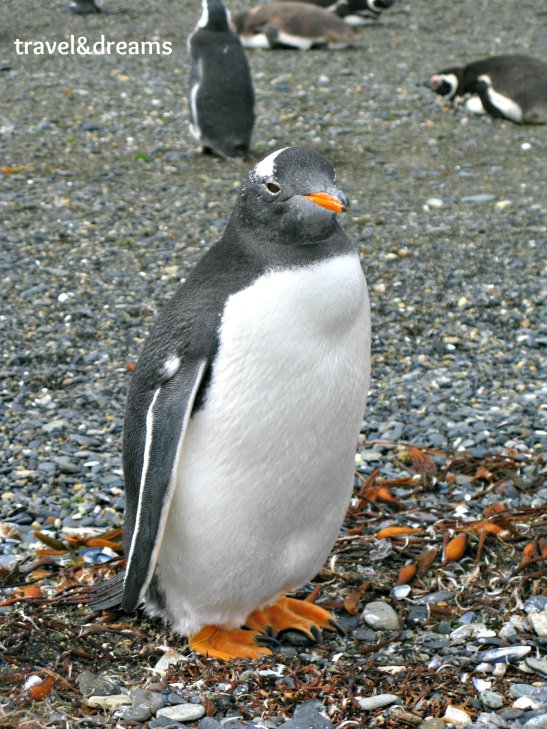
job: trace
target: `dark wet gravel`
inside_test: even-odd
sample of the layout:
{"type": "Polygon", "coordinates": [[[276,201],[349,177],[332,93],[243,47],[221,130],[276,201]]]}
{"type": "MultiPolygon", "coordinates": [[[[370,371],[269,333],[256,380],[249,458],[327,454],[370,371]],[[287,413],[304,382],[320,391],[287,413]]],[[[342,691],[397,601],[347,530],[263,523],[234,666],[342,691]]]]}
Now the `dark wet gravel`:
{"type": "MultiPolygon", "coordinates": [[[[220,236],[248,165],[197,156],[188,131],[186,90],[189,71],[185,42],[199,14],[193,2],[106,1],[105,13],[84,18],[69,14],[66,1],[2,0],[0,36],[0,209],[2,333],[0,463],[0,522],[16,524],[28,546],[33,528],[49,529],[53,535],[82,527],[110,528],[121,524],[123,493],[120,450],[124,403],[130,372],[156,313],[203,251],[220,236]],[[13,40],[61,40],[71,34],[122,41],[159,39],[173,43],[172,55],[84,57],[16,55],[13,40]]],[[[502,447],[536,453],[546,442],[545,327],[545,282],[547,127],[523,127],[494,119],[470,117],[445,106],[417,82],[443,67],[494,53],[524,52],[544,59],[547,15],[538,3],[473,0],[445,3],[398,2],[376,26],[363,29],[357,47],[337,52],[248,52],[256,87],[258,119],[252,143],[257,157],[287,144],[310,144],[330,158],[353,205],[341,222],[361,253],[370,288],[374,334],[373,378],[359,463],[365,476],[377,467],[388,477],[400,475],[373,440],[404,441],[481,456],[502,447]]],[[[509,492],[512,507],[538,505],[546,493],[509,492]]],[[[10,542],[0,545],[0,566],[11,567],[20,551],[10,542]]],[[[286,727],[316,729],[330,724],[308,723],[296,716],[286,727]]],[[[443,496],[435,493],[424,506],[438,505],[443,496]]]]}

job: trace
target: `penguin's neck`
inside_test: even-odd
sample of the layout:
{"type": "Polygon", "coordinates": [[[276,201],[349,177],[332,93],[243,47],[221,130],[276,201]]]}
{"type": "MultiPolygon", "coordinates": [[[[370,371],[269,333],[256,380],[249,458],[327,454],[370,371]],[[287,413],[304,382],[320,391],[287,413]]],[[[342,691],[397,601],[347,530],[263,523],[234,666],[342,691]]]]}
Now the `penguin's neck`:
{"type": "Polygon", "coordinates": [[[246,255],[260,261],[262,269],[290,268],[300,266],[310,265],[324,259],[354,252],[354,248],[337,221],[333,220],[333,226],[327,231],[323,237],[311,241],[303,236],[301,232],[295,235],[293,239],[284,232],[283,239],[277,231],[265,226],[246,226],[239,217],[232,216],[228,224],[224,237],[241,250],[246,255]]]}

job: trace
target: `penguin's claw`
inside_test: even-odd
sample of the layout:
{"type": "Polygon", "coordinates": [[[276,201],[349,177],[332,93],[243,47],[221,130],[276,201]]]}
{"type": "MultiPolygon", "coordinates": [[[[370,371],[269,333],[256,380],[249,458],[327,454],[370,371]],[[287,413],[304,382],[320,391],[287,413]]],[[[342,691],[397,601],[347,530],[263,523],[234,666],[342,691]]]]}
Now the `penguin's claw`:
{"type": "Polygon", "coordinates": [[[274,605],[255,611],[250,615],[245,624],[248,628],[264,633],[273,634],[277,637],[285,631],[294,630],[300,631],[309,638],[312,643],[320,643],[322,639],[321,630],[344,632],[329,612],[318,606],[308,602],[282,596],[274,605]]]}
{"type": "Polygon", "coordinates": [[[268,637],[261,635],[255,631],[242,629],[226,630],[213,625],[207,625],[196,634],[188,637],[189,646],[194,651],[208,656],[225,660],[242,657],[257,658],[273,653],[270,649],[260,643],[268,642],[268,637]]]}

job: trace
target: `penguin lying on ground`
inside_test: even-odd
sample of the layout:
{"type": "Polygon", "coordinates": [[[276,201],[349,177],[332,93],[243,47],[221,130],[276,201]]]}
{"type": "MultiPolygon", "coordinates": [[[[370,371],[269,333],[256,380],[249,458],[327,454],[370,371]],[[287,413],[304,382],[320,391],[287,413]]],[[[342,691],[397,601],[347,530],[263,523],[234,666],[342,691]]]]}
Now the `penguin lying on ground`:
{"type": "Polygon", "coordinates": [[[234,24],[244,46],[251,48],[289,48],[303,50],[320,47],[341,48],[353,43],[358,35],[355,29],[345,23],[341,19],[324,9],[304,2],[273,2],[263,5],[258,5],[234,16],[234,24]]]}
{"type": "Polygon", "coordinates": [[[128,612],[143,604],[147,615],[163,617],[176,632],[187,635],[192,650],[225,659],[269,653],[268,643],[285,630],[301,630],[312,640],[320,638],[320,630],[338,627],[328,612],[312,603],[284,597],[317,574],[336,539],[351,495],[354,476],[354,455],[368,388],[370,361],[370,316],[366,282],[355,250],[336,220],[336,213],[347,210],[347,197],[335,187],[335,170],[323,156],[305,147],[287,147],[270,154],[250,169],[222,239],[207,252],[165,308],[146,343],[133,376],[128,397],[123,452],[126,499],[124,543],[127,560],[126,572],[96,588],[94,609],[105,609],[119,604],[128,612]]]}
{"type": "Polygon", "coordinates": [[[452,67],[433,75],[425,84],[439,95],[451,100],[458,101],[469,95],[465,102],[466,109],[475,113],[489,113],[495,117],[503,117],[518,123],[547,123],[547,65],[541,61],[525,55],[502,55],[479,60],[462,67],[452,67]]]}
{"type": "Polygon", "coordinates": [[[298,1],[309,3],[323,8],[343,19],[347,23],[354,26],[364,25],[371,21],[375,22],[379,19],[383,11],[390,7],[396,0],[300,0],[298,1]]]}
{"type": "Polygon", "coordinates": [[[82,15],[94,13],[100,13],[102,6],[102,0],[71,0],[70,6],[70,10],[75,13],[82,15]]]}
{"type": "Polygon", "coordinates": [[[202,0],[202,13],[195,29],[188,39],[188,46],[192,62],[190,81],[190,96],[191,134],[202,146],[202,151],[214,153],[222,157],[245,157],[249,153],[250,141],[254,123],[254,90],[247,58],[238,36],[231,30],[228,12],[220,0],[202,0]]]}

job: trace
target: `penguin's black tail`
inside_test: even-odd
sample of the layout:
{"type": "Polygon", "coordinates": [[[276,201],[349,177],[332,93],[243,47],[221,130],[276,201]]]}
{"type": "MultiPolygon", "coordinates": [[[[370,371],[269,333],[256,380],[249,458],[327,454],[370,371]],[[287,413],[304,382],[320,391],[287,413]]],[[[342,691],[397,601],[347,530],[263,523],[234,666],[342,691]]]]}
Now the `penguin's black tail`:
{"type": "Polygon", "coordinates": [[[119,607],[122,601],[125,575],[125,569],[123,569],[111,579],[92,587],[89,592],[89,600],[87,604],[90,609],[94,611],[99,611],[119,607]]]}

